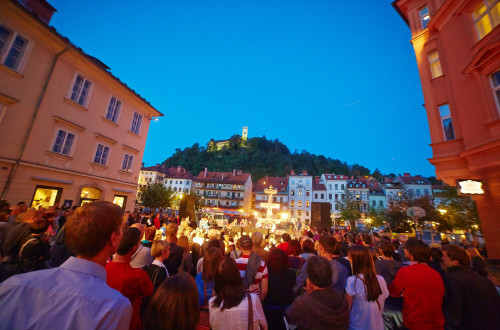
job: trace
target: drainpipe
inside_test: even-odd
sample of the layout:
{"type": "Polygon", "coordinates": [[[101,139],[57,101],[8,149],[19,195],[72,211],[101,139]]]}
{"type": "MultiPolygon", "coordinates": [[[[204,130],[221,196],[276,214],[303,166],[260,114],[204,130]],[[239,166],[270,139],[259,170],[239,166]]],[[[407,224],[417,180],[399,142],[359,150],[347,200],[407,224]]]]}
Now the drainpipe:
{"type": "Polygon", "coordinates": [[[44,97],[56,64],[60,56],[72,47],[67,43],[65,48],[61,51],[55,55],[47,77],[43,86],[35,107],[35,110],[32,116],[27,130],[24,136],[18,156],[16,159],[14,164],[11,169],[0,198],[3,199],[7,193],[9,189],[21,160],[33,127],[39,112],[44,97]]]}

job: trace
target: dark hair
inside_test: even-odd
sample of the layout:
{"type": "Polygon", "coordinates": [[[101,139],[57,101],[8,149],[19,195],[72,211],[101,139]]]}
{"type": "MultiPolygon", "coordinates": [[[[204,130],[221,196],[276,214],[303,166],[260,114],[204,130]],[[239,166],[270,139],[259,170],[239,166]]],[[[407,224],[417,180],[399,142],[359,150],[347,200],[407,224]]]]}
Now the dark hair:
{"type": "Polygon", "coordinates": [[[202,279],[206,282],[210,282],[214,280],[216,272],[223,258],[219,248],[215,247],[210,247],[207,251],[204,256],[203,261],[203,268],[202,279]]]}
{"type": "Polygon", "coordinates": [[[246,294],[242,284],[242,280],[235,260],[227,256],[223,260],[215,275],[214,284],[214,291],[216,292],[216,296],[212,304],[212,307],[220,307],[221,311],[234,307],[239,305],[244,298],[246,294]]]}
{"type": "Polygon", "coordinates": [[[119,206],[107,201],[96,201],[91,203],[87,203],[80,207],[76,208],[74,213],[67,220],[65,224],[65,242],[69,249],[77,255],[87,258],[91,258],[95,256],[104,249],[110,240],[112,234],[117,232],[122,229],[123,224],[122,215],[123,210],[119,206]]]}
{"type": "Polygon", "coordinates": [[[145,313],[143,320],[145,329],[171,329],[194,330],[199,321],[199,309],[198,292],[196,283],[192,277],[186,273],[179,273],[175,275],[168,277],[159,287],[153,297],[145,313]]]}
{"type": "Polygon", "coordinates": [[[380,243],[379,248],[382,254],[387,257],[393,257],[395,252],[395,249],[393,243],[388,240],[384,239],[380,241],[380,243]]]}
{"type": "Polygon", "coordinates": [[[324,258],[317,256],[311,256],[307,262],[307,277],[311,283],[320,288],[326,288],[330,286],[332,279],[332,269],[330,263],[324,258]]]}
{"type": "Polygon", "coordinates": [[[117,254],[120,255],[124,255],[130,252],[134,246],[135,246],[140,242],[141,236],[141,231],[134,227],[130,227],[132,228],[127,228],[123,230],[123,236],[120,242],[117,250],[117,254]]]}
{"type": "Polygon", "coordinates": [[[267,265],[269,272],[274,273],[279,273],[283,271],[288,269],[290,266],[289,258],[286,252],[278,248],[274,247],[275,248],[271,248],[267,257],[267,265]]]}
{"type": "Polygon", "coordinates": [[[192,243],[194,244],[191,244],[191,252],[193,265],[197,265],[198,260],[200,259],[201,253],[201,248],[200,244],[196,243],[192,243]]]}
{"type": "Polygon", "coordinates": [[[295,239],[288,241],[288,254],[294,256],[299,256],[301,252],[301,247],[299,241],[295,239]]]}
{"type": "Polygon", "coordinates": [[[373,241],[371,236],[367,234],[363,234],[361,238],[364,243],[364,244],[369,245],[373,245],[373,241]]]}
{"type": "Polygon", "coordinates": [[[289,242],[291,240],[291,236],[287,233],[284,233],[282,236],[283,243],[284,242],[289,242]]]}
{"type": "Polygon", "coordinates": [[[366,297],[367,301],[376,301],[382,293],[381,287],[377,277],[372,256],[370,250],[366,246],[360,245],[354,245],[349,250],[349,256],[351,261],[353,273],[356,277],[356,280],[361,280],[366,288],[366,297]],[[362,277],[358,275],[363,275],[362,277]]]}
{"type": "Polygon", "coordinates": [[[302,244],[302,248],[304,253],[315,253],[314,247],[314,243],[313,241],[309,239],[305,239],[303,243],[302,244]]]}
{"type": "Polygon", "coordinates": [[[404,249],[408,250],[408,251],[413,257],[414,261],[421,263],[428,263],[430,260],[430,249],[428,245],[421,241],[415,238],[410,238],[404,245],[404,249]]]}
{"type": "Polygon", "coordinates": [[[325,234],[320,237],[319,242],[323,249],[330,254],[334,254],[336,246],[338,243],[334,237],[328,234],[325,234]]]}
{"type": "Polygon", "coordinates": [[[452,260],[458,261],[461,266],[465,267],[469,267],[470,263],[469,255],[467,253],[465,249],[457,245],[449,244],[451,245],[448,245],[442,246],[443,251],[446,252],[447,256],[452,260]]]}
{"type": "Polygon", "coordinates": [[[431,249],[430,247],[430,256],[431,260],[436,262],[440,262],[442,261],[443,253],[441,249],[436,247],[432,247],[431,249]]]}
{"type": "Polygon", "coordinates": [[[155,237],[156,231],[155,227],[149,227],[145,229],[145,239],[149,241],[153,241],[155,237]]]}
{"type": "Polygon", "coordinates": [[[46,232],[49,226],[49,222],[47,219],[43,218],[36,218],[30,225],[30,232],[34,234],[38,234],[46,232]]]}

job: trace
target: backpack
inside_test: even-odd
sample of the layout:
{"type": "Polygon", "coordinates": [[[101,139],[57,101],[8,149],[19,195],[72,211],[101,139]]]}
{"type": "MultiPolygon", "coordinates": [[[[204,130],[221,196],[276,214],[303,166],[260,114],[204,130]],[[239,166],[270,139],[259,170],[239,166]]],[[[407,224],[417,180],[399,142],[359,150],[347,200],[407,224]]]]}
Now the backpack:
{"type": "Polygon", "coordinates": [[[245,289],[248,289],[251,284],[253,284],[256,275],[261,264],[261,258],[257,253],[253,252],[251,252],[250,256],[249,256],[246,268],[245,275],[244,279],[242,284],[245,289]]]}

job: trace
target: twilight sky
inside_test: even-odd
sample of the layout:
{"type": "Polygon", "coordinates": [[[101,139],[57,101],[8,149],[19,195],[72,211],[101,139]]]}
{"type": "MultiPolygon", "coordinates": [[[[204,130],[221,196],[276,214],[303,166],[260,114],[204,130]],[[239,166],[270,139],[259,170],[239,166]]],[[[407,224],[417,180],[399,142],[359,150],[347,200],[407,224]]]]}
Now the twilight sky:
{"type": "Polygon", "coordinates": [[[82,1],[48,0],[57,10],[50,24],[90,55],[95,56],[111,68],[111,72],[134,89],[166,116],[151,124],[143,160],[148,166],[161,162],[170,156],[176,148],[185,148],[197,142],[204,146],[210,139],[225,139],[241,132],[242,126],[249,126],[249,137],[264,136],[284,142],[292,152],[304,150],[368,167],[372,171],[378,167],[383,173],[393,172],[393,163],[396,173],[409,172],[426,176],[434,175],[434,167],[426,160],[432,157],[428,125],[414,52],[410,42],[410,31],[391,5],[392,0],[341,1],[337,0],[162,0],[82,1]]]}

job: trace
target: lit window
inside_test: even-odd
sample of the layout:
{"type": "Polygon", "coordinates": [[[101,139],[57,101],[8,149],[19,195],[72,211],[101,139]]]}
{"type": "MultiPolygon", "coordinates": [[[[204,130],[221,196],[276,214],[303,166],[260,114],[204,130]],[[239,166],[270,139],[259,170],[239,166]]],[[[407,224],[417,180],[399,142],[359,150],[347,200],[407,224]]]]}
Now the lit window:
{"type": "Polygon", "coordinates": [[[306,211],[306,216],[309,216],[309,211],[306,211]]]}
{"type": "Polygon", "coordinates": [[[302,207],[302,200],[298,200],[298,207],[302,207]]]}
{"type": "Polygon", "coordinates": [[[437,51],[434,51],[428,55],[428,58],[430,66],[432,78],[435,78],[439,77],[443,75],[440,63],[439,55],[437,51]]]}
{"type": "Polygon", "coordinates": [[[439,110],[442,124],[444,137],[446,141],[452,140],[455,139],[455,135],[451,116],[449,106],[448,104],[444,104],[446,105],[439,106],[439,110]]]}
{"type": "Polygon", "coordinates": [[[477,33],[479,39],[481,39],[494,29],[500,22],[500,2],[497,0],[483,0],[481,4],[474,10],[472,14],[477,33]]]}
{"type": "Polygon", "coordinates": [[[310,191],[308,190],[306,190],[306,196],[309,197],[310,195],[310,191]]]}
{"type": "Polygon", "coordinates": [[[86,106],[87,99],[92,83],[87,79],[80,75],[77,75],[77,76],[73,85],[72,91],[71,94],[70,99],[75,102],[82,106],[86,106]]]}
{"type": "Polygon", "coordinates": [[[300,210],[299,211],[298,209],[297,214],[299,217],[302,215],[302,211],[300,210]]]}
{"type": "Polygon", "coordinates": [[[422,29],[426,29],[429,22],[430,21],[430,17],[428,7],[426,6],[419,10],[419,15],[422,28],[422,29]]]}
{"type": "Polygon", "coordinates": [[[106,118],[111,121],[115,123],[117,123],[119,111],[120,111],[121,103],[122,102],[118,100],[114,97],[112,97],[109,104],[106,115],[106,118]]]}
{"type": "Polygon", "coordinates": [[[295,190],[292,189],[290,192],[291,196],[295,196],[295,190]]]}
{"type": "Polygon", "coordinates": [[[302,189],[298,189],[298,196],[302,196],[302,189]]]}
{"type": "Polygon", "coordinates": [[[28,43],[27,39],[24,38],[4,25],[0,25],[0,63],[12,69],[17,71],[21,62],[23,56],[27,48],[28,43]]]}
{"type": "MultiPolygon", "coordinates": [[[[131,171],[132,167],[133,159],[134,157],[128,154],[125,154],[122,166],[122,170],[127,171],[131,171]]],[[[165,181],[166,183],[166,180],[165,181]]]]}
{"type": "Polygon", "coordinates": [[[53,152],[58,153],[65,155],[71,155],[71,151],[75,140],[75,134],[66,131],[61,129],[59,129],[52,149],[53,152]]]}
{"type": "Polygon", "coordinates": [[[308,199],[306,202],[306,207],[309,207],[310,206],[310,202],[308,199]]]}
{"type": "Polygon", "coordinates": [[[94,159],[94,163],[100,164],[102,165],[106,165],[109,153],[109,147],[98,143],[94,159]]]}
{"type": "Polygon", "coordinates": [[[141,123],[142,123],[142,118],[143,116],[136,112],[134,112],[133,118],[130,131],[138,135],[139,135],[141,123]]]}
{"type": "Polygon", "coordinates": [[[496,100],[499,111],[500,111],[500,70],[499,70],[492,75],[491,80],[493,91],[495,95],[496,100]]]}
{"type": "Polygon", "coordinates": [[[291,203],[291,207],[294,207],[295,203],[294,204],[294,200],[291,200],[290,205],[291,203]]]}

